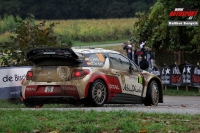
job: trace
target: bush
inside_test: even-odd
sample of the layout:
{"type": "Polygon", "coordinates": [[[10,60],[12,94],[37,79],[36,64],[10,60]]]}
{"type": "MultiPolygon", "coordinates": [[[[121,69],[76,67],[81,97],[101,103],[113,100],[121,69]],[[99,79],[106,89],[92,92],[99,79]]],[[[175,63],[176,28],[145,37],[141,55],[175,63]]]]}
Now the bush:
{"type": "Polygon", "coordinates": [[[6,66],[15,65],[19,66],[24,65],[33,65],[27,61],[26,56],[27,52],[32,48],[45,47],[72,47],[72,42],[62,43],[62,37],[58,35],[59,36],[54,35],[53,28],[54,26],[55,28],[56,23],[52,23],[48,25],[50,26],[45,26],[45,21],[42,22],[38,24],[35,24],[34,16],[30,15],[26,20],[22,20],[18,18],[14,19],[17,25],[17,26],[14,30],[15,35],[11,36],[10,35],[11,41],[9,42],[0,43],[1,48],[1,53],[3,53],[7,56],[2,56],[0,60],[1,62],[2,60],[1,65],[6,66]]]}
{"type": "MultiPolygon", "coordinates": [[[[9,15],[6,15],[2,18],[0,18],[0,34],[4,33],[8,31],[10,31],[14,28],[16,27],[17,23],[15,23],[14,18],[15,17],[11,15],[7,16],[9,15]]],[[[21,19],[19,17],[16,18],[21,19]]]]}

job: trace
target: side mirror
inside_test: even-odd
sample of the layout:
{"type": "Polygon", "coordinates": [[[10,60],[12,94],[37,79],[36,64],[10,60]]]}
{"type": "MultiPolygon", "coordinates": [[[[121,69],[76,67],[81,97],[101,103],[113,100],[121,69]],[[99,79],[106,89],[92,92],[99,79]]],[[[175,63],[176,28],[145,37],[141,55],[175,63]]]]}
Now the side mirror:
{"type": "Polygon", "coordinates": [[[131,73],[134,69],[132,65],[129,66],[129,70],[131,73]]]}

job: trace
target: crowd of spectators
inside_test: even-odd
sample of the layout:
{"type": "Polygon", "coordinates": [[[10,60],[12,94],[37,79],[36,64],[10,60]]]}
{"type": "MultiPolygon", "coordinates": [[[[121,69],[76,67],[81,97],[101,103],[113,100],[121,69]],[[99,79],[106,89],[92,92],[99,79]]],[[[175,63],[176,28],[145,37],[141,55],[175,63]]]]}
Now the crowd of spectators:
{"type": "Polygon", "coordinates": [[[145,70],[149,71],[153,69],[154,69],[155,65],[155,58],[154,54],[155,55],[151,48],[145,46],[146,42],[142,42],[142,43],[138,45],[135,43],[131,44],[131,43],[132,42],[128,41],[123,44],[123,49],[126,50],[127,56],[130,60],[131,60],[142,69],[145,70]]]}

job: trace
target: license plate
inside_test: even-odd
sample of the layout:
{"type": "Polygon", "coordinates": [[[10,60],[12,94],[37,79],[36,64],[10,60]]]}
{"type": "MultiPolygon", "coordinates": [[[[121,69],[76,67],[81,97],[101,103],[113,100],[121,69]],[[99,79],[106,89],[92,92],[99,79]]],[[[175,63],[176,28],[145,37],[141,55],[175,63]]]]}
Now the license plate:
{"type": "Polygon", "coordinates": [[[54,86],[46,86],[45,88],[45,92],[53,92],[54,86]]]}

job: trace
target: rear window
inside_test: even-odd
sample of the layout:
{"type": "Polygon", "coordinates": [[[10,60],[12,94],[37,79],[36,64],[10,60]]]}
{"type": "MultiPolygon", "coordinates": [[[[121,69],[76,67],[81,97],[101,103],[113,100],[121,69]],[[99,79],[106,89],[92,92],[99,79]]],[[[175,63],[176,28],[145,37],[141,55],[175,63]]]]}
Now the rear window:
{"type": "Polygon", "coordinates": [[[106,57],[107,59],[107,54],[105,53],[84,53],[82,58],[83,60],[82,66],[85,67],[103,67],[105,63],[106,57]]]}
{"type": "Polygon", "coordinates": [[[80,58],[82,59],[82,63],[79,63],[74,60],[69,58],[65,59],[61,58],[55,59],[49,59],[37,60],[35,63],[35,65],[40,66],[81,66],[82,64],[82,67],[103,67],[105,63],[106,57],[107,59],[107,54],[105,53],[76,53],[79,57],[80,58]]]}

